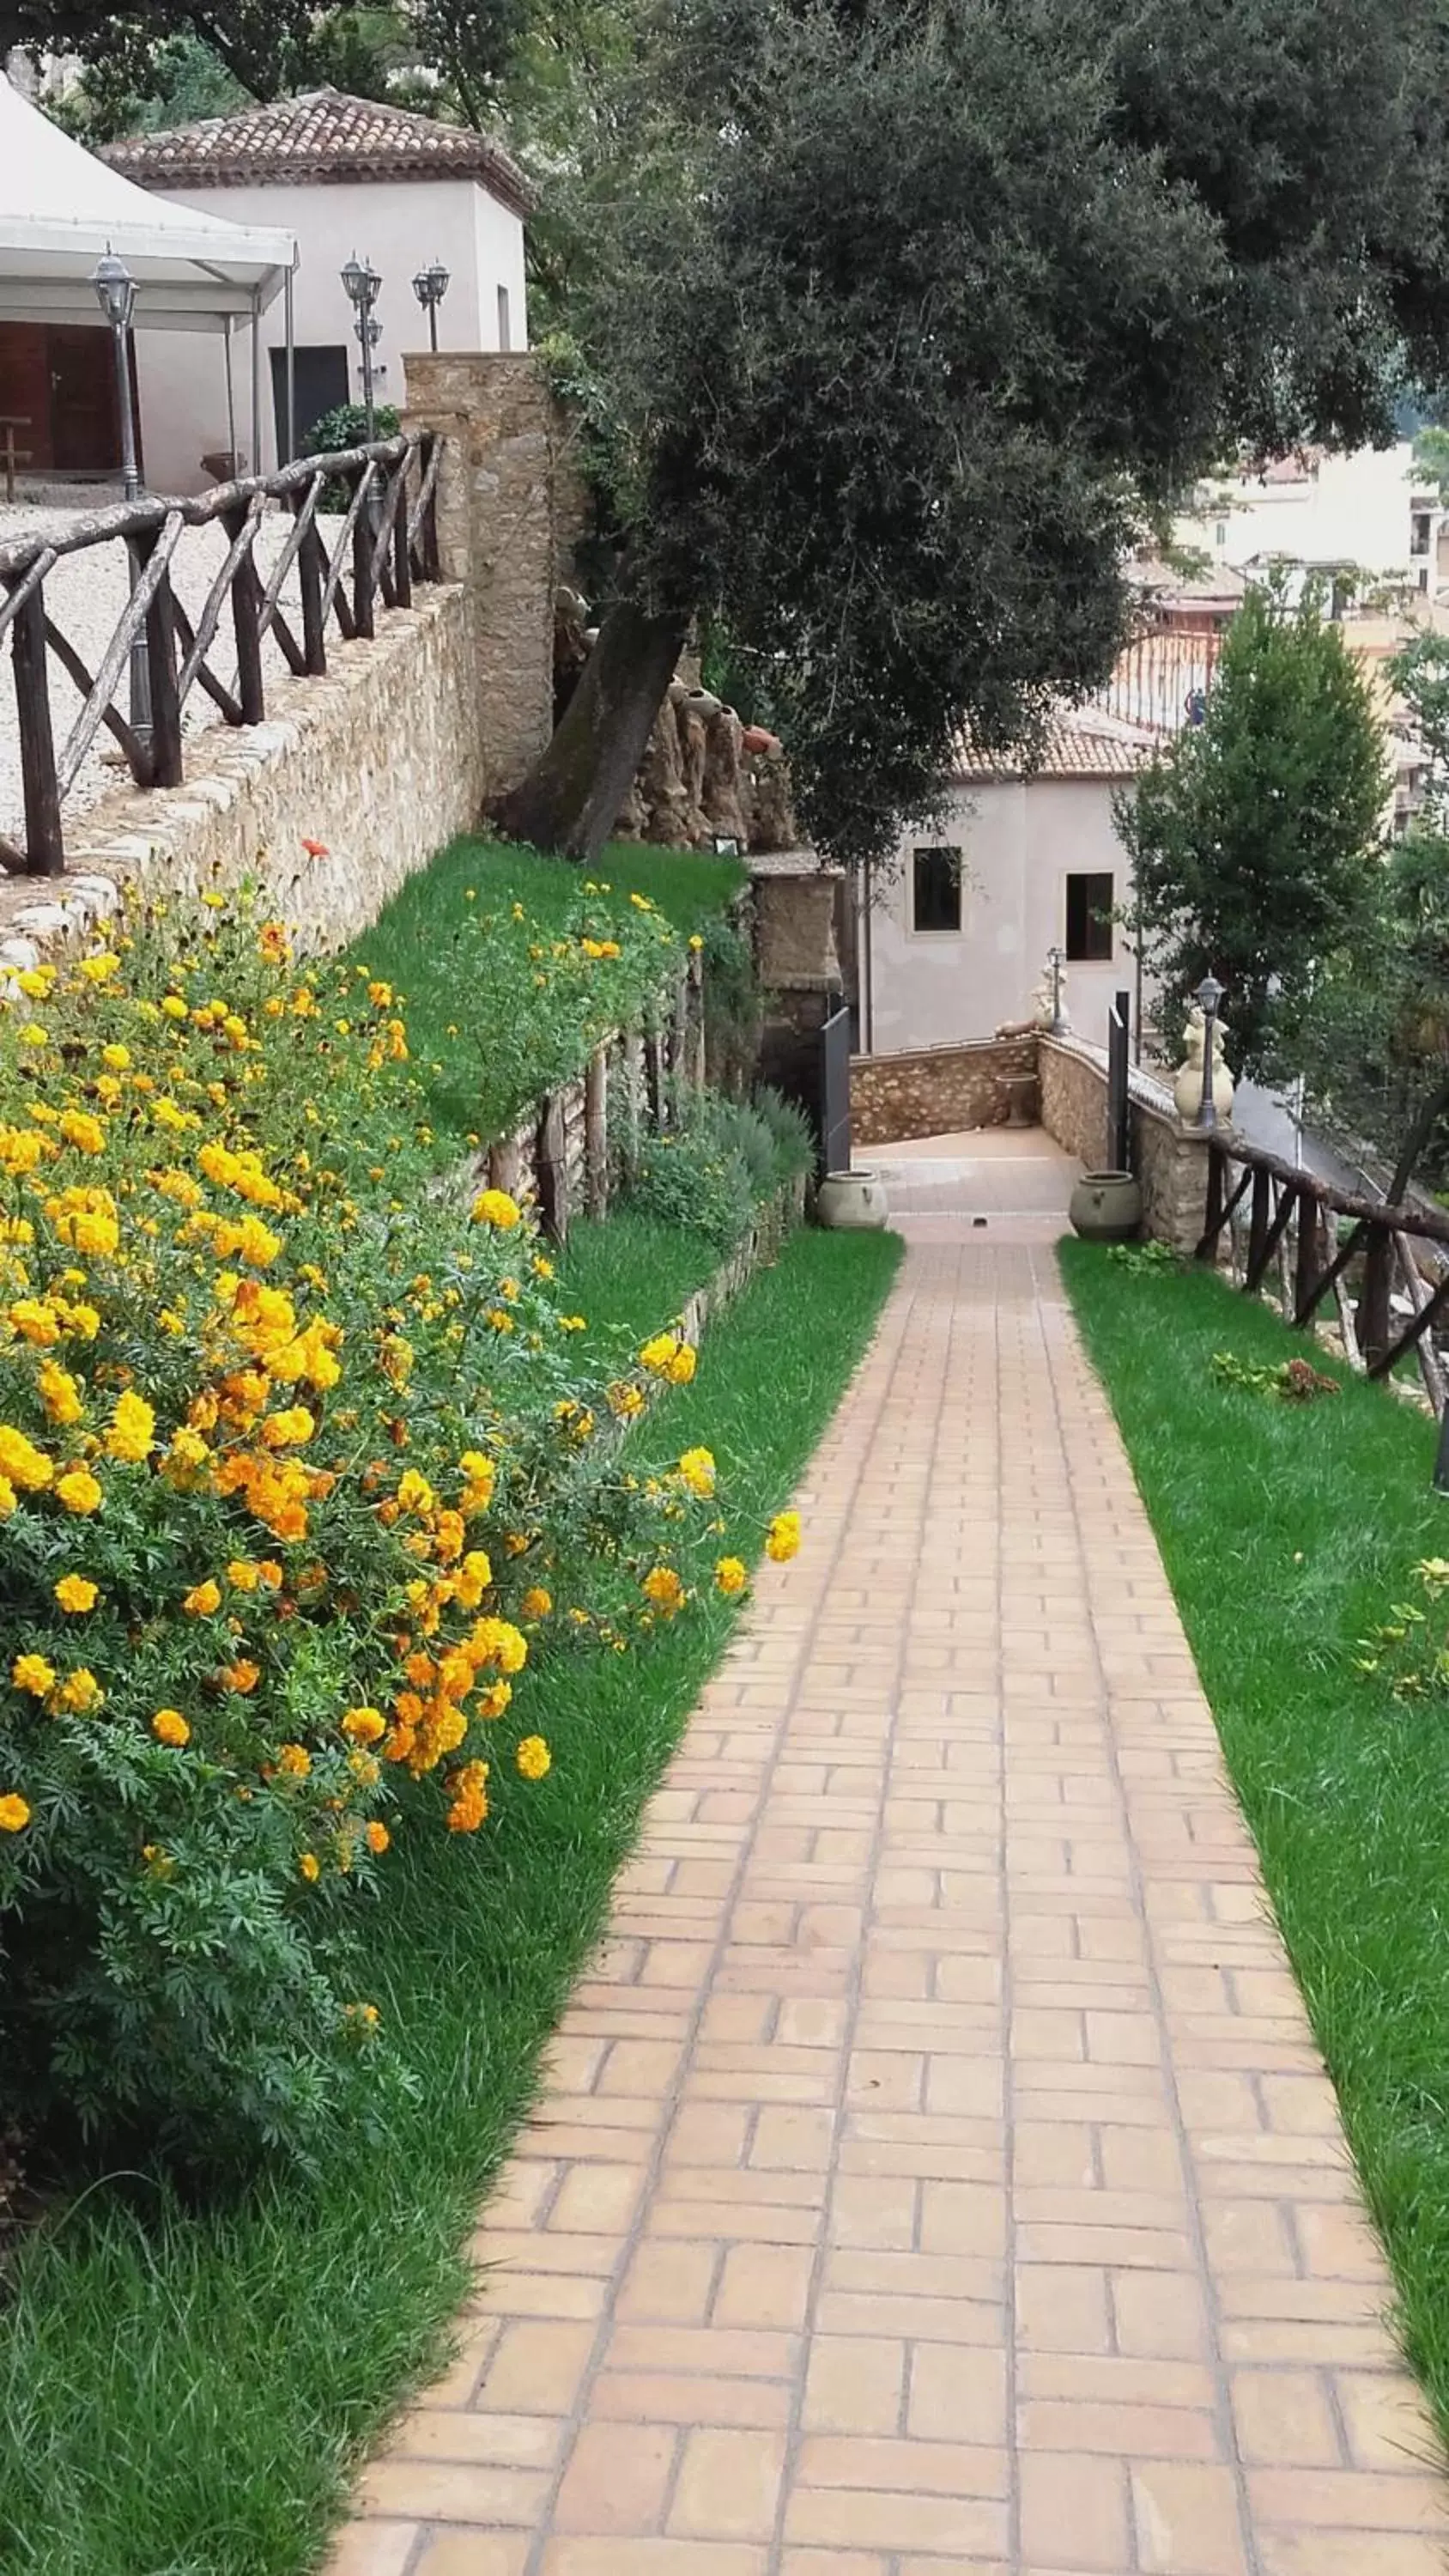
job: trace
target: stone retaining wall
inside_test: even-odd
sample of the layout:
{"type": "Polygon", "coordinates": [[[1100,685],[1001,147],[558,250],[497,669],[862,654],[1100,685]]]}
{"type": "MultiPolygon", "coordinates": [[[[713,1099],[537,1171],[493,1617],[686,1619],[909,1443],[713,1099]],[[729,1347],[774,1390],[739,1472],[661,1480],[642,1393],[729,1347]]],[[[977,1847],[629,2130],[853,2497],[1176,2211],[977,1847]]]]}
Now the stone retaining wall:
{"type": "MultiPolygon", "coordinates": [[[[1195,1251],[1205,1219],[1208,1157],[1207,1137],[1181,1124],[1166,1088],[1136,1070],[1132,1077],[1131,1117],[1134,1165],[1142,1186],[1144,1232],[1188,1256],[1195,1251]]],[[[1106,1168],[1109,1159],[1106,1054],[1070,1038],[1059,1040],[1043,1034],[1039,1041],[1041,1123],[1060,1145],[1078,1157],[1088,1170],[1106,1168]]]]}
{"type": "MultiPolygon", "coordinates": [[[[941,1047],[889,1055],[853,1057],[850,1065],[852,1142],[865,1146],[1005,1124],[1012,1108],[1012,1081],[1031,1083],[1037,1072],[1037,1034],[1034,1030],[957,1047],[941,1047]]],[[[1028,1124],[1038,1115],[1033,1089],[1019,1096],[1028,1124]]]]}
{"type": "Polygon", "coordinates": [[[381,613],[373,642],[329,639],[326,677],[281,679],[269,689],[269,717],[257,727],[213,727],[189,739],[187,781],[175,790],[117,788],[83,818],[69,851],[67,874],[56,880],[11,879],[0,888],[0,968],[26,964],[115,906],[124,881],[171,900],[256,881],[305,949],[335,948],[365,930],[400,883],[480,814],[484,777],[466,599],[461,585],[421,588],[413,607],[381,613]]]}

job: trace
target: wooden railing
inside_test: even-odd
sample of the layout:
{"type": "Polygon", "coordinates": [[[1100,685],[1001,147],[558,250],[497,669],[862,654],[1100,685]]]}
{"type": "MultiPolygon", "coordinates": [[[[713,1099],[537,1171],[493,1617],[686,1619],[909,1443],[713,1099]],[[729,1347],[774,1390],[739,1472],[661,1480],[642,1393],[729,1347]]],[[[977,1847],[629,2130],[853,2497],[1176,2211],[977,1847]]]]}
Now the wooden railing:
{"type": "Polygon", "coordinates": [[[265,716],[263,643],[271,635],[290,672],[300,677],[325,675],[329,623],[346,639],[373,636],[376,606],[407,606],[415,585],[440,578],[435,507],[441,444],[426,431],[298,461],[269,476],[232,480],[189,499],[146,498],[78,519],[68,527],[0,544],[0,640],[11,631],[25,823],[24,851],[0,842],[0,862],[15,872],[52,877],[64,870],[61,806],[102,724],[115,736],[137,785],[169,787],[183,783],[182,712],[193,687],[200,687],[231,726],[257,725],[265,716]],[[127,546],[134,571],[128,600],[94,675],[47,612],[44,582],[61,556],[116,543],[127,546]],[[194,626],[172,585],[170,566],[184,529],[219,522],[230,542],[194,626]],[[47,656],[51,652],[71,679],[83,703],[62,747],[55,748],[47,656]],[[114,701],[134,650],[143,650],[149,684],[149,724],[138,731],[114,701]],[[292,513],[292,527],[265,584],[254,560],[258,532],[273,501],[292,513]],[[222,679],[209,660],[227,609],[236,662],[234,682],[222,679]],[[340,486],[346,511],[329,547],[318,516],[329,484],[340,486]],[[281,607],[282,590],[295,565],[300,599],[300,636],[281,607]]]}
{"type": "Polygon", "coordinates": [[[1247,1294],[1261,1293],[1276,1272],[1278,1301],[1286,1321],[1307,1330],[1326,1297],[1333,1295],[1348,1361],[1372,1378],[1385,1378],[1412,1353],[1436,1416],[1446,1417],[1446,1369],[1434,1343],[1433,1328],[1449,1308],[1449,1214],[1414,1204],[1388,1205],[1337,1187],[1235,1137],[1224,1136],[1210,1148],[1205,1224],[1196,1257],[1215,1262],[1226,1229],[1233,1272],[1247,1294]],[[1416,1243],[1432,1248],[1427,1279],[1413,1250],[1416,1243]],[[1393,1305],[1396,1281],[1407,1317],[1396,1324],[1393,1305]]]}

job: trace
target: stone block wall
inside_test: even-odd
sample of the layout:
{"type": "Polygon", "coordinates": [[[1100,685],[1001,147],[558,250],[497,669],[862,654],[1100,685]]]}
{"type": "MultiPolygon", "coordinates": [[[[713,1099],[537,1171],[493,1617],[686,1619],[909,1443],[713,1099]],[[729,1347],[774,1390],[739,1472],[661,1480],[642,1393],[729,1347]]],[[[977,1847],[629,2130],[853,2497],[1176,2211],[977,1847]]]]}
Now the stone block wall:
{"type": "MultiPolygon", "coordinates": [[[[1013,1081],[1031,1083],[1037,1073],[1037,1036],[1035,1030],[957,1047],[942,1047],[884,1056],[851,1058],[851,1114],[853,1143],[866,1146],[1003,1124],[1011,1113],[1013,1081]]],[[[1035,1091],[1023,1095],[1022,1104],[1029,1122],[1036,1116],[1035,1091]]]]}
{"type": "Polygon", "coordinates": [[[1075,1044],[1057,1041],[1043,1033],[1038,1041],[1041,1123],[1056,1141],[1092,1171],[1106,1167],[1108,1118],[1105,1063],[1075,1044]]]}
{"type": "Polygon", "coordinates": [[[115,905],[117,886],[128,881],[171,899],[258,882],[268,904],[309,949],[336,947],[366,929],[398,885],[481,812],[484,778],[465,591],[453,584],[419,589],[414,607],[380,614],[375,641],[329,639],[325,678],[285,678],[269,685],[269,716],[258,727],[211,727],[188,740],[186,783],[175,789],[116,788],[79,821],[69,852],[67,875],[55,881],[12,879],[0,886],[0,967],[25,963],[115,905]]]}
{"type": "Polygon", "coordinates": [[[438,487],[438,537],[443,571],[466,588],[475,666],[474,724],[481,724],[486,803],[492,804],[521,780],[547,745],[553,729],[555,595],[586,523],[588,501],[574,463],[572,434],[535,355],[483,353],[410,355],[405,428],[440,431],[447,441],[438,487]]]}
{"type": "MultiPolygon", "coordinates": [[[[1131,1113],[1134,1165],[1142,1187],[1144,1232],[1190,1257],[1202,1234],[1206,1205],[1208,1150],[1206,1137],[1179,1121],[1169,1093],[1149,1076],[1133,1071],[1131,1113]]],[[[1108,1107],[1105,1053],[1073,1039],[1057,1040],[1043,1034],[1039,1040],[1041,1123],[1062,1147],[1077,1156],[1088,1170],[1106,1168],[1108,1159],[1108,1107]]]]}

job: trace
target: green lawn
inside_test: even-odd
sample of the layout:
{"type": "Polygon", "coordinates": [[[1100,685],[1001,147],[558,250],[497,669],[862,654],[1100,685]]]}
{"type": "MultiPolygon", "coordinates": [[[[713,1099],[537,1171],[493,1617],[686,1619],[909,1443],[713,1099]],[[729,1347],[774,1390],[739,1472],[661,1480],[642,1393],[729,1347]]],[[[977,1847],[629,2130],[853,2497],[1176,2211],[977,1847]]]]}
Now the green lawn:
{"type": "Polygon", "coordinates": [[[1426,1555],[1449,1556],[1449,1502],[1430,1491],[1436,1431],[1423,1417],[1314,1352],[1315,1363],[1346,1380],[1341,1394],[1300,1407],[1218,1382],[1210,1367],[1216,1350],[1267,1365],[1312,1348],[1267,1311],[1203,1272],[1130,1275],[1095,1248],[1066,1242],[1061,1265],[1089,1349],[1107,1385],[1154,1526],[1316,2033],[1338,2087],[1348,2134],[1395,2271],[1406,2348],[1449,2435],[1449,1700],[1396,1701],[1384,1680],[1354,1671],[1356,1641],[1416,1591],[1410,1570],[1426,1555]]]}
{"type": "MultiPolygon", "coordinates": [[[[405,998],[412,1049],[428,1088],[431,1116],[444,1144],[454,1146],[477,1128],[479,1114],[478,1031],[469,1021],[466,957],[459,940],[470,920],[521,903],[529,917],[550,930],[564,923],[587,881],[608,891],[605,907],[627,916],[631,892],[646,896],[684,936],[691,935],[722,914],[749,879],[739,860],[630,844],[610,846],[592,872],[520,846],[464,836],[447,846],[421,871],[407,880],[352,953],[394,984],[405,998]]],[[[525,1010],[531,995],[520,993],[519,1008],[525,1010]]]]}
{"type": "MultiPolygon", "coordinates": [[[[442,2362],[450,2317],[468,2285],[461,2249],[479,2201],[535,2088],[537,2057],[604,1917],[611,1883],[701,1683],[723,1649],[734,1613],[706,1587],[717,1547],[755,1557],[766,1517],[791,1491],[866,1341],[901,1251],[895,1237],[798,1233],[710,1334],[693,1389],[668,1394],[636,1436],[630,1457],[642,1468],[704,1442],[719,1460],[729,1535],[698,1543],[699,1606],[639,1659],[560,1649],[537,1671],[529,1704],[556,1755],[546,1786],[511,1798],[503,1782],[496,1825],[411,1859],[400,1842],[392,1898],[378,1910],[374,1993],[401,2045],[416,2093],[379,2103],[374,2134],[341,2136],[318,2182],[285,2174],[231,2206],[194,2206],[148,2175],[108,2175],[22,2247],[0,2342],[0,2563],[10,2576],[298,2576],[315,2566],[353,2469],[403,2391],[442,2362]]],[[[680,1275],[635,1228],[630,1250],[582,1241],[575,1257],[602,1316],[638,1329],[669,1309],[680,1275]]]]}

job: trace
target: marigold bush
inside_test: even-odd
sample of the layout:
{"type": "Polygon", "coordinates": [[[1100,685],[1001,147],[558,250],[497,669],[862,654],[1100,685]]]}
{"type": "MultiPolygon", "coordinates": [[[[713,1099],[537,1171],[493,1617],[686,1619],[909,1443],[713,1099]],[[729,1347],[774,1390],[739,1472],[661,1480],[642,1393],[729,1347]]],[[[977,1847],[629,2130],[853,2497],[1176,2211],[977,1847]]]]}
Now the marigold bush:
{"type": "MultiPolygon", "coordinates": [[[[405,1832],[477,1833],[504,1771],[547,1796],[550,1747],[528,1720],[529,1667],[541,1640],[627,1651],[690,1597],[671,1559],[683,1522],[720,1530],[714,1460],[695,1448],[664,1478],[630,1476],[616,1437],[658,1383],[688,1382],[695,1354],[676,1331],[656,1335],[625,1374],[594,1363],[582,1319],[561,1313],[529,1217],[501,1192],[439,1188],[397,995],[364,968],[294,966],[283,931],[242,907],[179,926],[144,917],[72,968],[28,973],[0,1025],[0,1968],[8,2006],[0,2110],[31,2125],[63,2117],[111,2134],[133,2127],[195,2158],[279,2142],[301,2152],[344,2098],[377,2094],[390,2060],[366,1973],[391,1846],[405,1832]]],[[[743,1589],[743,1566],[725,1558],[719,1588],[743,1589]]]]}

